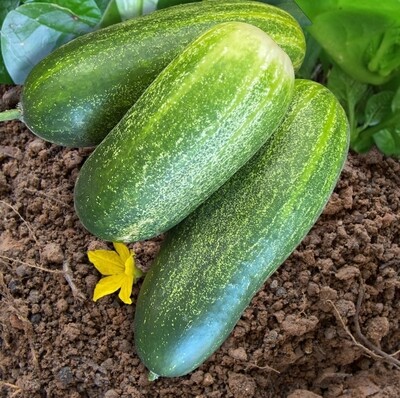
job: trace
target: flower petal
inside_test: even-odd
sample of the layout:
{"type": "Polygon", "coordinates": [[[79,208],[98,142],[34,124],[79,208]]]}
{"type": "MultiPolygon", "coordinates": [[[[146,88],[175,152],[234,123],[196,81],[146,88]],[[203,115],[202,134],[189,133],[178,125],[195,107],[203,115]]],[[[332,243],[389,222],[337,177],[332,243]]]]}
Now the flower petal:
{"type": "Polygon", "coordinates": [[[114,247],[121,259],[122,264],[125,264],[126,260],[132,255],[128,248],[125,244],[116,242],[113,242],[114,247]]]}
{"type": "Polygon", "coordinates": [[[111,275],[123,273],[125,269],[124,262],[122,262],[120,256],[116,252],[108,250],[97,250],[93,251],[88,251],[88,255],[89,261],[93,263],[96,268],[101,274],[106,275],[111,275]]]}
{"type": "Polygon", "coordinates": [[[93,301],[97,301],[100,298],[106,295],[112,294],[120,288],[124,282],[125,277],[126,278],[125,274],[117,274],[119,275],[114,275],[103,278],[98,282],[94,290],[93,301]]]}
{"type": "Polygon", "coordinates": [[[132,301],[130,297],[132,292],[133,282],[134,282],[133,277],[134,276],[129,276],[125,277],[120,290],[119,297],[124,303],[128,304],[132,304],[132,301]]]}
{"type": "Polygon", "coordinates": [[[128,258],[125,263],[125,274],[133,278],[133,283],[135,283],[141,276],[142,278],[143,273],[136,265],[136,263],[134,258],[133,256],[129,258],[128,258]]]}
{"type": "Polygon", "coordinates": [[[133,277],[134,273],[135,265],[135,261],[132,255],[131,257],[127,258],[125,262],[125,274],[128,276],[133,277]]]}

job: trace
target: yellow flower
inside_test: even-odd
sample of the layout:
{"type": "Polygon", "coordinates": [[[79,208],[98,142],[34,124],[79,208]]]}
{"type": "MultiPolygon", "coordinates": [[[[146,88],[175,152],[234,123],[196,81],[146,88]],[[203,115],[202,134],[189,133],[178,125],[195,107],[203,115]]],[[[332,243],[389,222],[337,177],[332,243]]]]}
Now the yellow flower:
{"type": "Polygon", "coordinates": [[[132,304],[131,296],[133,284],[143,275],[142,271],[136,267],[134,259],[134,252],[129,250],[123,243],[113,243],[116,252],[107,250],[100,250],[88,251],[88,255],[89,261],[93,263],[96,268],[101,274],[106,276],[98,282],[94,290],[93,299],[95,301],[102,297],[114,293],[120,288],[119,297],[125,304],[132,304]]]}

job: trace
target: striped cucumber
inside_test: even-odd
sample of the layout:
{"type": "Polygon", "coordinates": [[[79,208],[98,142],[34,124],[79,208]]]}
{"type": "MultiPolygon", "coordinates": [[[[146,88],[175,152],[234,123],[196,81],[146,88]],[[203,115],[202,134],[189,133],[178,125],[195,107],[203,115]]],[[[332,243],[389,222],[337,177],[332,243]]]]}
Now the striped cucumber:
{"type": "Polygon", "coordinates": [[[258,28],[241,22],[228,22],[213,27],[193,42],[166,67],[119,123],[95,150],[82,167],[75,187],[75,207],[82,224],[93,234],[105,240],[116,241],[136,241],[156,236],[172,227],[189,214],[238,170],[265,142],[284,116],[292,97],[294,84],[294,72],[289,57],[268,35],[258,28]]]}
{"type": "Polygon", "coordinates": [[[173,377],[187,374],[208,358],[225,340],[254,295],[268,278],[290,254],[309,231],[324,207],[336,183],[345,160],[348,148],[348,124],[344,112],[333,94],[318,83],[296,79],[294,98],[282,124],[262,149],[224,185],[192,214],[168,233],[160,251],[140,290],[135,317],[135,340],[137,352],[154,377],[158,375],[173,377]]]}
{"type": "Polygon", "coordinates": [[[26,81],[21,100],[22,118],[31,131],[48,141],[62,145],[79,147],[97,145],[118,122],[165,66],[193,40],[212,26],[218,23],[233,21],[247,22],[256,26],[268,33],[288,54],[297,69],[300,65],[304,56],[305,44],[302,30],[293,17],[281,9],[254,1],[242,1],[220,0],[185,4],[157,11],[149,15],[140,17],[82,36],[59,48],[34,67],[26,81]]]}

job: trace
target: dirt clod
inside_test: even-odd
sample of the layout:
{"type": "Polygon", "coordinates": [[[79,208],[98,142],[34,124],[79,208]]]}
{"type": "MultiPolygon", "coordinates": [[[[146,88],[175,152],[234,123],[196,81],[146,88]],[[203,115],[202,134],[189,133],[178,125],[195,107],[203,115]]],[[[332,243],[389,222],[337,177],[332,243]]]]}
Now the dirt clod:
{"type": "Polygon", "coordinates": [[[387,317],[374,317],[369,320],[367,324],[367,331],[366,335],[372,342],[376,343],[380,343],[383,337],[387,335],[388,334],[390,329],[390,325],[389,321],[387,317]]]}
{"type": "Polygon", "coordinates": [[[67,388],[73,381],[73,376],[72,371],[70,367],[63,367],[58,371],[57,375],[58,385],[62,387],[60,388],[67,388]]]}
{"type": "Polygon", "coordinates": [[[243,374],[236,373],[230,372],[228,379],[228,383],[229,389],[235,398],[250,398],[254,397],[256,390],[256,384],[253,378],[250,377],[243,374]]]}
{"type": "Polygon", "coordinates": [[[230,349],[229,351],[229,355],[234,359],[241,361],[247,361],[248,359],[247,353],[243,347],[240,347],[236,349],[230,349]]]}
{"type": "Polygon", "coordinates": [[[64,259],[64,255],[61,246],[55,243],[47,243],[43,248],[41,254],[41,258],[43,262],[47,264],[47,263],[62,264],[64,259]]]}

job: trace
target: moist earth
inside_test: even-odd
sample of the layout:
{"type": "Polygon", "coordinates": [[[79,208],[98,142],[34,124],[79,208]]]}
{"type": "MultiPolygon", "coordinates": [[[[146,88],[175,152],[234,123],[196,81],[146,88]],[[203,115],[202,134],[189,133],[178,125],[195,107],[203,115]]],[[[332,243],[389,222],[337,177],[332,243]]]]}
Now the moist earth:
{"type": "MultiPolygon", "coordinates": [[[[82,227],[74,211],[73,189],[79,170],[92,149],[69,149],[47,143],[33,135],[21,122],[0,123],[0,397],[100,397],[109,398],[168,397],[227,398],[277,397],[300,398],[335,397],[400,397],[399,343],[400,339],[400,163],[375,151],[362,155],[350,153],[338,184],[325,210],[312,230],[287,260],[256,295],[227,340],[200,368],[185,377],[148,381],[146,370],[135,353],[132,322],[136,305],[124,305],[115,294],[95,302],[91,299],[94,287],[101,276],[87,258],[87,250],[113,247],[95,238],[82,227]]],[[[137,265],[145,271],[149,269],[162,241],[162,237],[129,245],[136,253],[137,265]]],[[[14,107],[18,99],[18,88],[3,86],[0,90],[0,110],[14,107]]],[[[133,299],[137,299],[140,283],[133,290],[133,299]]]]}

